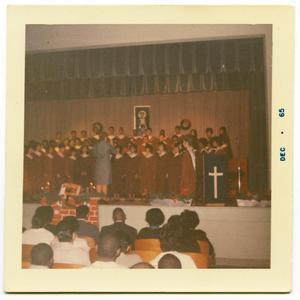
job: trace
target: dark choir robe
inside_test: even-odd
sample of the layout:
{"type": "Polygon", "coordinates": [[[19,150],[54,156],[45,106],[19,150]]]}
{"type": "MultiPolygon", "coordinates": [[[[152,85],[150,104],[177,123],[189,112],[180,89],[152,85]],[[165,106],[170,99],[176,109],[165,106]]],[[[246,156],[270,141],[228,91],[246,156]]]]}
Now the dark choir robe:
{"type": "Polygon", "coordinates": [[[46,154],[44,157],[44,162],[43,175],[45,182],[49,182],[50,184],[50,190],[52,191],[54,187],[55,183],[55,163],[54,165],[55,160],[54,158],[55,156],[50,154],[46,154]]]}
{"type": "Polygon", "coordinates": [[[158,154],[156,157],[157,161],[156,168],[156,192],[159,196],[163,196],[164,197],[167,195],[168,191],[168,179],[169,167],[170,157],[169,153],[166,152],[162,155],[158,154]]]}
{"type": "Polygon", "coordinates": [[[127,163],[126,165],[126,160],[129,160],[123,155],[115,155],[113,159],[112,160],[112,193],[115,194],[124,195],[125,178],[127,163]]]}
{"type": "Polygon", "coordinates": [[[155,187],[156,167],[156,156],[152,154],[151,156],[147,157],[143,154],[141,157],[140,165],[139,169],[140,179],[140,188],[142,195],[149,195],[155,191],[155,187]]]}
{"type": "Polygon", "coordinates": [[[73,183],[77,182],[77,158],[72,156],[68,156],[65,161],[66,167],[65,171],[66,173],[67,181],[73,182],[73,183]]]}
{"type": "Polygon", "coordinates": [[[59,153],[58,152],[55,156],[54,160],[55,176],[56,177],[55,184],[55,190],[58,191],[60,190],[62,184],[66,182],[67,176],[66,168],[67,164],[66,161],[68,158],[63,155],[59,153]]]}
{"type": "Polygon", "coordinates": [[[33,156],[33,168],[34,178],[33,183],[34,191],[38,193],[39,192],[41,191],[41,187],[42,187],[44,183],[43,176],[43,157],[42,153],[34,153],[33,156]]]}
{"type": "Polygon", "coordinates": [[[140,230],[138,234],[137,239],[159,239],[160,237],[161,227],[156,227],[152,226],[154,227],[145,227],[140,230]]]}
{"type": "Polygon", "coordinates": [[[23,189],[25,196],[30,196],[33,194],[34,190],[34,163],[33,159],[34,160],[33,156],[29,155],[25,155],[24,157],[24,161],[23,180],[23,189]]]}
{"type": "Polygon", "coordinates": [[[204,178],[205,180],[204,173],[204,164],[205,158],[207,154],[205,150],[197,150],[196,153],[196,198],[196,204],[199,205],[204,204],[205,199],[204,192],[204,185],[205,187],[204,178]]]}
{"type": "Polygon", "coordinates": [[[83,155],[83,154],[79,156],[77,162],[77,171],[76,169],[77,176],[77,180],[81,187],[85,189],[89,184],[91,182],[92,166],[92,158],[89,154],[83,155]]]}
{"type": "Polygon", "coordinates": [[[169,192],[172,196],[176,196],[180,195],[180,191],[181,173],[181,166],[182,154],[177,154],[176,156],[172,155],[169,162],[168,181],[168,188],[169,192]]]}
{"type": "Polygon", "coordinates": [[[140,156],[137,154],[133,155],[129,154],[126,154],[125,159],[126,163],[126,175],[125,179],[126,187],[126,193],[129,195],[137,195],[139,192],[139,172],[140,156]]]}
{"type": "MultiPolygon", "coordinates": [[[[181,175],[180,194],[183,196],[193,197],[195,196],[196,188],[196,171],[193,164],[192,157],[188,150],[187,150],[182,154],[181,169],[181,175]]],[[[195,156],[195,152],[193,151],[193,152],[195,156]]]]}
{"type": "Polygon", "coordinates": [[[123,135],[124,136],[119,136],[117,137],[118,141],[118,143],[122,148],[123,150],[127,148],[129,142],[129,138],[128,137],[123,135]]]}

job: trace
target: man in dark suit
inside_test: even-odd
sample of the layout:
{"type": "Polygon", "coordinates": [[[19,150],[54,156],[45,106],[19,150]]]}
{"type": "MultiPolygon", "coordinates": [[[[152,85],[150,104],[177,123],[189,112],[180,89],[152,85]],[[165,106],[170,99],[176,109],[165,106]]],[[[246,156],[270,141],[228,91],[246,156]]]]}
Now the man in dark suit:
{"type": "Polygon", "coordinates": [[[88,236],[93,238],[96,242],[98,241],[99,233],[98,227],[92,224],[87,221],[89,212],[89,207],[86,205],[83,205],[76,207],[76,217],[78,221],[79,226],[78,235],[81,236],[88,236]]]}
{"type": "Polygon", "coordinates": [[[129,237],[132,245],[137,236],[137,230],[129,225],[125,224],[126,218],[126,216],[122,208],[115,208],[113,211],[113,224],[107,226],[103,226],[101,232],[102,233],[114,233],[120,231],[125,232],[129,237]]]}

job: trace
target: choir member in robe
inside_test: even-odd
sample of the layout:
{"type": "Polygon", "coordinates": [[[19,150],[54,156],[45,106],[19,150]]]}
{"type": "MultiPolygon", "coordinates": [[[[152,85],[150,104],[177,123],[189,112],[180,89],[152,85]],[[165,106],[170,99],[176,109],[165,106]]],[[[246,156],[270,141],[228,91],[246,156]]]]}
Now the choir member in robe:
{"type": "Polygon", "coordinates": [[[147,135],[144,135],[140,143],[137,144],[138,148],[138,153],[141,154],[145,152],[146,150],[146,146],[150,144],[149,139],[147,135]]]}
{"type": "Polygon", "coordinates": [[[118,143],[121,147],[123,149],[123,153],[126,147],[127,147],[129,142],[129,138],[125,135],[124,130],[124,128],[122,127],[119,128],[119,133],[117,137],[118,139],[118,143]]]}
{"type": "Polygon", "coordinates": [[[157,195],[161,198],[165,198],[167,196],[168,192],[168,177],[169,167],[170,157],[166,146],[163,142],[159,142],[158,145],[157,157],[156,178],[156,191],[157,195]]]}
{"type": "Polygon", "coordinates": [[[70,150],[70,154],[71,155],[67,156],[65,163],[66,163],[66,173],[67,181],[70,182],[74,183],[77,182],[77,171],[77,152],[75,148],[71,148],[70,150]]]}
{"type": "Polygon", "coordinates": [[[142,155],[139,168],[141,193],[143,197],[148,197],[155,192],[155,188],[156,168],[156,158],[153,153],[153,146],[149,144],[145,146],[145,150],[142,154],[142,155]]]}
{"type": "Polygon", "coordinates": [[[34,157],[33,158],[34,147],[33,142],[29,142],[28,146],[25,147],[24,165],[23,176],[23,187],[24,197],[30,199],[34,192],[34,178],[35,180],[34,173],[34,165],[33,161],[34,157]]]}
{"type": "Polygon", "coordinates": [[[76,130],[72,130],[71,133],[71,135],[70,140],[76,141],[75,140],[77,137],[77,131],[76,130]]]}
{"type": "Polygon", "coordinates": [[[231,146],[230,139],[228,135],[226,127],[223,126],[219,128],[219,136],[221,145],[227,146],[227,152],[228,160],[231,160],[233,157],[232,149],[231,146]]]}
{"type": "Polygon", "coordinates": [[[175,125],[175,132],[174,137],[175,135],[178,139],[178,141],[181,141],[182,143],[184,135],[181,133],[181,128],[178,124],[176,127],[175,125]]]}
{"type": "Polygon", "coordinates": [[[47,151],[49,144],[48,140],[43,140],[41,144],[41,151],[43,155],[44,153],[44,156],[47,152],[47,151]]]}
{"type": "Polygon", "coordinates": [[[195,142],[193,146],[195,150],[198,150],[198,145],[199,147],[198,142],[198,134],[197,130],[193,129],[191,129],[190,134],[190,135],[194,137],[194,140],[195,142]]]}
{"type": "Polygon", "coordinates": [[[148,143],[152,145],[153,145],[154,149],[157,147],[158,142],[157,137],[156,139],[153,135],[152,128],[148,128],[147,127],[146,134],[148,137],[148,143]]]}
{"type": "MultiPolygon", "coordinates": [[[[64,144],[64,150],[65,154],[68,154],[70,150],[70,142],[69,138],[65,138],[63,142],[64,144]]],[[[57,152],[59,148],[59,144],[56,149],[56,153],[57,152]]]]}
{"type": "Polygon", "coordinates": [[[34,188],[36,192],[40,192],[43,185],[43,154],[41,151],[41,144],[36,142],[33,154],[33,160],[34,178],[34,188]]]}
{"type": "Polygon", "coordinates": [[[115,130],[113,126],[110,126],[108,129],[108,133],[107,138],[110,144],[112,145],[113,141],[116,136],[115,135],[115,130]]]}
{"type": "Polygon", "coordinates": [[[55,142],[58,146],[61,142],[62,144],[62,135],[61,131],[57,131],[55,137],[55,142]]]}
{"type": "Polygon", "coordinates": [[[211,140],[213,136],[213,129],[211,128],[206,128],[205,132],[206,138],[206,139],[209,145],[211,142],[211,140]]]}
{"type": "Polygon", "coordinates": [[[137,152],[137,146],[134,144],[130,144],[129,149],[129,150],[126,155],[127,155],[126,160],[126,171],[125,182],[126,192],[129,199],[134,199],[139,193],[139,173],[140,157],[137,152]]]}
{"type": "Polygon", "coordinates": [[[81,130],[80,136],[80,140],[82,143],[88,139],[87,131],[85,130],[81,130]]]}
{"type": "Polygon", "coordinates": [[[182,156],[181,172],[181,176],[180,191],[181,195],[187,197],[191,197],[191,198],[195,196],[196,188],[196,161],[195,150],[193,147],[194,141],[194,137],[190,135],[184,136],[183,145],[185,149],[185,150],[182,156]]]}
{"type": "Polygon", "coordinates": [[[58,191],[59,191],[62,184],[66,182],[66,162],[67,158],[65,152],[65,146],[64,144],[60,144],[57,151],[54,159],[55,185],[55,190],[58,191]]]}
{"type": "Polygon", "coordinates": [[[115,155],[113,156],[112,163],[112,192],[115,199],[119,199],[120,195],[124,195],[125,178],[126,170],[126,159],[122,153],[122,147],[118,145],[118,146],[115,147],[115,155]]]}
{"type": "Polygon", "coordinates": [[[54,186],[55,182],[55,166],[54,161],[55,154],[54,147],[50,145],[49,145],[46,153],[44,156],[44,160],[43,177],[49,189],[49,191],[53,191],[54,186]]]}
{"type": "Polygon", "coordinates": [[[78,156],[77,166],[77,170],[78,182],[81,186],[83,190],[87,190],[86,189],[89,185],[91,181],[92,162],[92,158],[88,150],[88,146],[84,145],[81,149],[81,153],[79,157],[78,156]]]}
{"type": "Polygon", "coordinates": [[[76,151],[80,152],[80,150],[82,146],[80,138],[76,138],[74,141],[74,147],[76,150],[76,151]]]}
{"type": "Polygon", "coordinates": [[[159,135],[159,142],[163,142],[166,146],[168,151],[169,150],[171,150],[170,147],[171,149],[171,144],[170,146],[171,142],[170,139],[167,138],[165,132],[165,130],[163,129],[161,129],[159,135]]]}
{"type": "Polygon", "coordinates": [[[180,194],[181,171],[181,165],[182,153],[180,153],[179,146],[180,145],[176,144],[173,147],[172,151],[172,155],[170,159],[169,165],[168,176],[168,189],[171,196],[178,197],[180,194]]]}

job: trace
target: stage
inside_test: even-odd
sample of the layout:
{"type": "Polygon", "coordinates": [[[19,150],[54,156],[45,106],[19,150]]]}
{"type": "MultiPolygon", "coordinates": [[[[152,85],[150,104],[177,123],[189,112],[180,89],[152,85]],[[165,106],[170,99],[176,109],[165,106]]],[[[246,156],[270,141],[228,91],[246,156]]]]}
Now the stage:
{"type": "MultiPolygon", "coordinates": [[[[271,209],[259,207],[198,207],[194,206],[188,208],[196,211],[200,218],[200,224],[199,228],[205,230],[215,249],[217,266],[225,267],[245,267],[264,268],[269,267],[270,259],[271,219],[271,209]]],[[[100,227],[112,223],[112,212],[115,207],[122,207],[127,215],[127,223],[138,230],[146,226],[145,217],[145,213],[152,206],[142,205],[98,205],[99,215],[99,221],[100,227]]],[[[27,228],[31,228],[31,219],[35,210],[40,204],[24,204],[23,222],[23,226],[27,228]]],[[[170,215],[181,213],[186,207],[160,207],[164,213],[167,220],[170,215]]]]}

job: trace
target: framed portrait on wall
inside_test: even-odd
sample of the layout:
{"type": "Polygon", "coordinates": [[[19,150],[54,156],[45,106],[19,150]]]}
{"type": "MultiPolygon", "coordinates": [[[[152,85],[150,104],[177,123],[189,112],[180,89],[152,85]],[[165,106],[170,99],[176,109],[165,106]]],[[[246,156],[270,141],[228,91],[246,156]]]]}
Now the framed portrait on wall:
{"type": "Polygon", "coordinates": [[[134,106],[134,129],[138,131],[141,135],[147,128],[150,128],[150,111],[151,107],[148,105],[144,105],[146,106],[134,106]]]}

